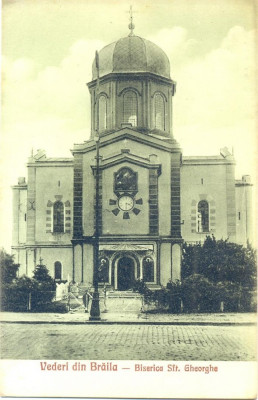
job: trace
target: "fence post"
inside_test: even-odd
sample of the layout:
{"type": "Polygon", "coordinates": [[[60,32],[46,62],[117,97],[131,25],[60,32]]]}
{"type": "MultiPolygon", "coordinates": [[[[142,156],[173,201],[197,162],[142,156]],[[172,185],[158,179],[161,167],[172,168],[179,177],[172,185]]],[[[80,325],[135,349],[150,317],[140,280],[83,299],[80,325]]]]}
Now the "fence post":
{"type": "Polygon", "coordinates": [[[31,311],[31,291],[28,295],[28,300],[27,311],[31,311]]]}

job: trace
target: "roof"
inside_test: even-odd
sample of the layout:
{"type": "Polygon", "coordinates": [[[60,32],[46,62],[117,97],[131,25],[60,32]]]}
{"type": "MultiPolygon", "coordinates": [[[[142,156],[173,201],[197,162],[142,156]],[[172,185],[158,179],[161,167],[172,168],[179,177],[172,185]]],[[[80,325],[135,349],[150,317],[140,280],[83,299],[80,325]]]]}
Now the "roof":
{"type": "MultiPolygon", "coordinates": [[[[113,73],[148,72],[170,79],[170,65],[168,57],[162,49],[155,44],[138,36],[128,36],[110,44],[101,49],[99,53],[99,76],[102,77],[108,74],[113,73]]],[[[96,59],[94,59],[92,71],[93,80],[97,78],[96,59]]]]}

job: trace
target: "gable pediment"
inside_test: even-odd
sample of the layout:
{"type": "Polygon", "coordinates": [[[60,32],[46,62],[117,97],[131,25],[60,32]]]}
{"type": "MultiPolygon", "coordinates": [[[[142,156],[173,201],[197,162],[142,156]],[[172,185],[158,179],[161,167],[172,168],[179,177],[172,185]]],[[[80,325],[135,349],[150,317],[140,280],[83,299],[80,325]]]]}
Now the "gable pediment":
{"type": "MultiPolygon", "coordinates": [[[[105,158],[101,157],[99,168],[101,169],[105,169],[113,166],[120,165],[124,163],[127,163],[140,166],[145,168],[152,169],[157,169],[159,175],[161,172],[161,164],[157,162],[157,156],[154,154],[149,155],[149,157],[144,157],[134,154],[131,153],[129,149],[122,149],[120,153],[115,154],[105,158]]],[[[96,168],[96,164],[91,165],[91,167],[94,171],[96,168]]]]}
{"type": "MultiPolygon", "coordinates": [[[[108,146],[124,140],[129,140],[144,144],[150,146],[155,149],[156,148],[164,151],[171,152],[181,152],[180,146],[175,139],[167,138],[150,133],[144,133],[134,129],[126,127],[119,130],[110,132],[100,135],[100,142],[99,140],[100,147],[108,146]]],[[[91,139],[81,144],[75,144],[73,149],[71,150],[73,154],[78,153],[86,153],[92,151],[96,148],[95,140],[91,139]]]]}

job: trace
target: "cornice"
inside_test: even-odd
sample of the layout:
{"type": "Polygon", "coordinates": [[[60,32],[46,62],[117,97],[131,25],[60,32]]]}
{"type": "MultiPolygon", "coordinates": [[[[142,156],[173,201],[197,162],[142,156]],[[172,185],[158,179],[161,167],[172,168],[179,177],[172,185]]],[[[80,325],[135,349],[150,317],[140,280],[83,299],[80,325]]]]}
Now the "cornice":
{"type": "Polygon", "coordinates": [[[49,159],[34,161],[29,161],[27,164],[28,167],[56,167],[60,166],[65,167],[73,167],[74,162],[73,158],[68,159],[64,159],[60,158],[61,159],[55,158],[57,159],[49,159]]]}
{"type": "Polygon", "coordinates": [[[28,185],[26,184],[24,185],[15,185],[11,186],[12,189],[17,190],[27,190],[28,185]]]}
{"type": "MultiPolygon", "coordinates": [[[[170,141],[166,141],[150,135],[134,130],[130,128],[123,128],[123,129],[111,133],[111,132],[105,135],[101,135],[99,144],[100,148],[110,145],[125,139],[130,139],[136,142],[147,145],[153,148],[155,148],[172,153],[181,153],[181,149],[175,139],[170,139],[170,141]]],[[[96,144],[91,138],[90,140],[81,144],[75,144],[73,149],[71,151],[73,155],[77,153],[85,153],[90,152],[95,150],[96,144]]]]}
{"type": "Polygon", "coordinates": [[[72,248],[72,244],[68,243],[64,244],[60,243],[46,243],[38,243],[36,244],[29,244],[15,245],[11,246],[11,249],[16,250],[23,249],[27,249],[42,248],[72,248]]]}
{"type": "Polygon", "coordinates": [[[208,157],[202,156],[204,157],[192,157],[188,159],[184,157],[183,156],[182,163],[182,167],[186,166],[201,165],[235,165],[236,163],[234,159],[232,158],[225,158],[218,156],[211,157],[207,156],[208,157]]]}
{"type": "MultiPolygon", "coordinates": [[[[151,162],[150,158],[146,158],[135,155],[130,153],[129,150],[125,151],[126,150],[122,150],[121,153],[119,153],[111,157],[109,157],[101,161],[99,168],[102,170],[108,168],[112,166],[119,165],[122,163],[126,162],[143,167],[147,168],[148,169],[157,169],[158,171],[159,176],[161,172],[161,164],[159,163],[151,162]]],[[[96,166],[95,164],[90,167],[94,170],[96,170],[96,166]]]]}
{"type": "MultiPolygon", "coordinates": [[[[171,79],[152,73],[148,72],[122,72],[120,73],[110,73],[99,79],[99,83],[102,84],[109,82],[113,80],[118,80],[116,81],[135,79],[133,80],[138,80],[142,81],[144,78],[153,80],[173,86],[177,83],[171,79]]],[[[97,83],[97,79],[95,79],[87,83],[88,88],[91,89],[95,87],[97,83]]]]}

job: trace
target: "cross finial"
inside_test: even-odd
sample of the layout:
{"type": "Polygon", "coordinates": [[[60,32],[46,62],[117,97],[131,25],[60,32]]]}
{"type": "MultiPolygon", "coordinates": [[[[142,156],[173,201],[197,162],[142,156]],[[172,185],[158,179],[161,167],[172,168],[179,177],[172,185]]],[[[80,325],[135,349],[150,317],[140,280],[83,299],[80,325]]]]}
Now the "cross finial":
{"type": "Polygon", "coordinates": [[[129,36],[133,36],[134,35],[133,31],[135,27],[135,25],[133,23],[133,15],[132,6],[131,4],[129,12],[130,16],[130,24],[128,26],[130,30],[130,32],[129,36]]]}
{"type": "Polygon", "coordinates": [[[40,261],[40,265],[42,265],[43,260],[41,256],[39,260],[40,261]]]}

